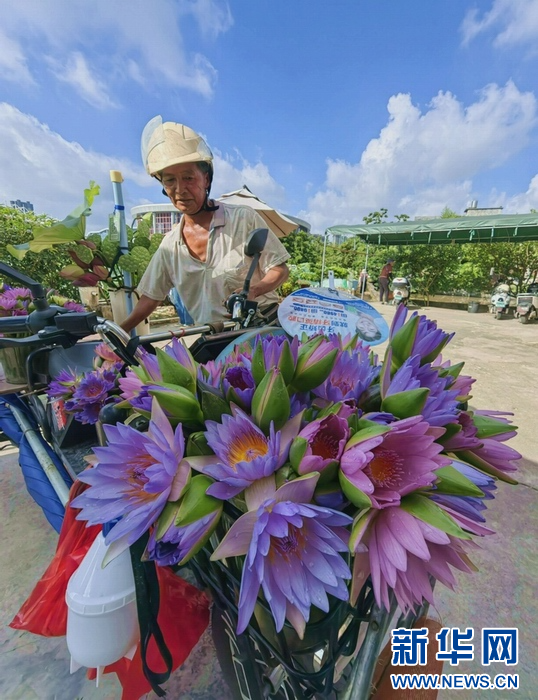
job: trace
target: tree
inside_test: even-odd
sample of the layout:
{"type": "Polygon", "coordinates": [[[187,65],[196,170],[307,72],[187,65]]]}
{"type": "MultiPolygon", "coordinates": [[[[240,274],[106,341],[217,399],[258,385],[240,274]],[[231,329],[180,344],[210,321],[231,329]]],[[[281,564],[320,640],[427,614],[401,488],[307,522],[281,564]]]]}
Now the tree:
{"type": "MultiPolygon", "coordinates": [[[[17,245],[31,240],[34,227],[51,225],[55,220],[46,215],[37,215],[33,212],[25,211],[15,208],[0,205],[0,259],[4,262],[29,276],[49,288],[55,289],[61,293],[73,297],[73,286],[59,276],[59,270],[65,265],[69,264],[71,260],[66,252],[66,246],[59,246],[52,250],[43,251],[39,253],[29,252],[22,261],[17,260],[8,253],[6,248],[8,244],[17,245]]],[[[13,281],[6,280],[10,285],[13,281]]]]}

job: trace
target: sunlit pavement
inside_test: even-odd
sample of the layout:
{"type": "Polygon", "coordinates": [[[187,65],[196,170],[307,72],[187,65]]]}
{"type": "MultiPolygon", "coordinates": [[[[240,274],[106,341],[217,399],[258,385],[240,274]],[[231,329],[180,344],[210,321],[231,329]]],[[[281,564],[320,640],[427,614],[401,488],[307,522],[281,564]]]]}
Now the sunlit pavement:
{"type": "MultiPolygon", "coordinates": [[[[505,697],[536,699],[538,652],[535,629],[538,619],[536,584],[538,577],[537,537],[538,533],[538,473],[535,452],[538,409],[538,383],[536,368],[538,352],[538,324],[523,325],[512,319],[497,321],[489,314],[433,308],[426,311],[446,331],[457,331],[445,354],[445,358],[466,363],[464,372],[477,378],[470,407],[511,411],[515,412],[520,434],[510,444],[523,454],[517,488],[500,484],[497,498],[489,510],[487,524],[498,533],[483,539],[472,557],[480,572],[472,575],[458,574],[458,589],[454,593],[439,586],[436,591],[436,613],[447,627],[475,627],[475,661],[461,661],[458,667],[445,666],[445,672],[470,673],[520,673],[520,689],[514,692],[482,690],[442,691],[439,698],[490,699],[505,697]],[[515,627],[519,628],[519,665],[509,668],[497,663],[485,668],[480,663],[480,632],[483,627],[515,627]]],[[[97,700],[121,700],[121,689],[114,676],[104,678],[99,688],[86,679],[82,669],[70,677],[68,655],[64,638],[44,639],[6,627],[49,562],[55,548],[56,536],[26,492],[14,450],[10,454],[0,451],[1,556],[0,577],[0,699],[5,700],[97,700]]],[[[206,635],[183,669],[178,670],[168,685],[168,699],[173,700],[229,700],[212,649],[210,637],[206,635]]],[[[375,308],[390,322],[395,308],[375,303],[375,308]]]]}

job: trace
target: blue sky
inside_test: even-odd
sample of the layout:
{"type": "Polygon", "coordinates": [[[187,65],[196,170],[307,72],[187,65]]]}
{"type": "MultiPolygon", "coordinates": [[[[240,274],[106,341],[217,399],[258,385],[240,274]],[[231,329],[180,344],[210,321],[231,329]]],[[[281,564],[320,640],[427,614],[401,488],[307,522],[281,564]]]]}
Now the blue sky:
{"type": "Polygon", "coordinates": [[[3,0],[0,30],[0,203],[16,199],[33,201],[36,210],[62,218],[81,202],[82,191],[92,178],[102,186],[87,228],[94,230],[104,225],[113,202],[108,170],[123,170],[126,205],[164,201],[159,189],[145,173],[140,162],[140,136],[146,122],[155,115],[187,124],[204,135],[215,155],[214,197],[246,185],[275,208],[310,221],[314,232],[321,233],[330,225],[361,222],[365,214],[385,206],[391,215],[439,215],[446,205],[460,214],[474,198],[480,206],[503,206],[505,213],[525,213],[538,206],[538,0],[406,0],[250,0],[94,0],[3,0]]]}

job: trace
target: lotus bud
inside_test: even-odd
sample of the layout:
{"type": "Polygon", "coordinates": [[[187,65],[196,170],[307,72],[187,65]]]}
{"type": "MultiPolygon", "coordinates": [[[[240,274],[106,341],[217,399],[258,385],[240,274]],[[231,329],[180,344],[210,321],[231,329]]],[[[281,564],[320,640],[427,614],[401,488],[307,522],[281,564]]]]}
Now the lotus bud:
{"type": "Polygon", "coordinates": [[[414,416],[420,415],[423,409],[430,391],[428,388],[420,388],[396,393],[386,397],[381,404],[381,411],[390,413],[398,418],[402,419],[414,416]]]}
{"type": "Polygon", "coordinates": [[[290,412],[290,400],[285,382],[279,369],[275,368],[266,374],[254,393],[252,400],[252,416],[257,425],[268,435],[271,422],[273,422],[276,430],[278,430],[286,423],[289,418],[290,412]]]}
{"type": "Polygon", "coordinates": [[[162,349],[156,348],[156,354],[159,367],[163,381],[167,383],[183,387],[192,393],[196,391],[196,375],[186,367],[181,364],[162,349]]]}
{"type": "Polygon", "coordinates": [[[187,442],[186,451],[186,455],[190,457],[197,456],[210,455],[214,454],[210,447],[208,446],[206,434],[204,431],[198,431],[190,434],[187,442]]]}
{"type": "Polygon", "coordinates": [[[167,412],[169,417],[179,422],[190,424],[203,424],[204,418],[198,402],[195,396],[190,392],[182,387],[177,386],[175,390],[157,389],[148,388],[148,393],[156,398],[161,408],[167,412]]]}
{"type": "Polygon", "coordinates": [[[295,370],[295,362],[290,343],[287,339],[280,343],[275,339],[265,339],[264,341],[260,340],[256,345],[252,357],[251,371],[256,385],[260,383],[268,371],[276,367],[281,371],[283,379],[286,385],[290,383],[293,377],[295,370]]]}
{"type": "Polygon", "coordinates": [[[175,521],[175,525],[179,527],[188,525],[210,514],[222,509],[223,501],[206,494],[207,489],[214,483],[213,479],[203,474],[199,474],[191,479],[187,490],[182,499],[175,521]]]}
{"type": "Polygon", "coordinates": [[[74,281],[76,280],[84,274],[84,270],[79,265],[75,264],[71,264],[64,267],[59,273],[62,278],[74,281]]]}
{"type": "Polygon", "coordinates": [[[309,391],[323,383],[328,377],[333,368],[339,350],[319,335],[301,346],[299,350],[296,368],[292,383],[292,387],[294,391],[309,391]]]}

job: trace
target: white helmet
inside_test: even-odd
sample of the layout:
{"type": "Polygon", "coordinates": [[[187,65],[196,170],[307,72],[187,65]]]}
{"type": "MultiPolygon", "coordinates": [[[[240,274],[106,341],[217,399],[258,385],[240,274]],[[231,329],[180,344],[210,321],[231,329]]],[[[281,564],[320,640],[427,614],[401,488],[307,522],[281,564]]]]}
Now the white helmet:
{"type": "Polygon", "coordinates": [[[165,168],[176,164],[198,162],[212,163],[213,157],[211,151],[202,137],[189,127],[179,123],[171,122],[162,123],[162,117],[158,116],[150,120],[144,129],[141,141],[142,160],[149,175],[155,176],[165,168]]]}

